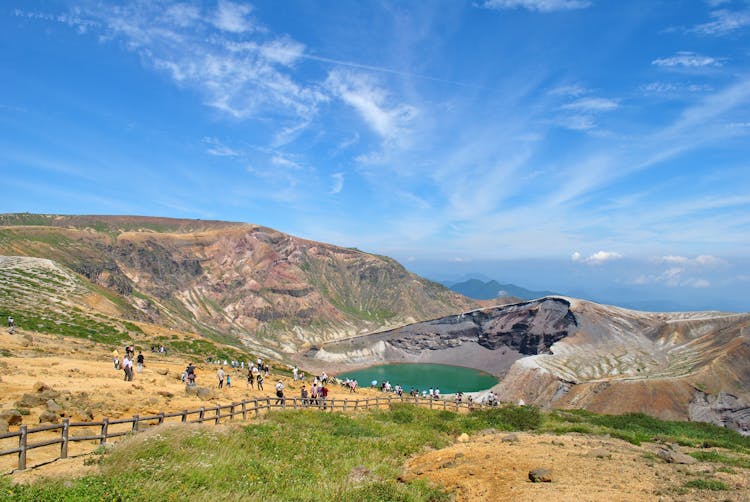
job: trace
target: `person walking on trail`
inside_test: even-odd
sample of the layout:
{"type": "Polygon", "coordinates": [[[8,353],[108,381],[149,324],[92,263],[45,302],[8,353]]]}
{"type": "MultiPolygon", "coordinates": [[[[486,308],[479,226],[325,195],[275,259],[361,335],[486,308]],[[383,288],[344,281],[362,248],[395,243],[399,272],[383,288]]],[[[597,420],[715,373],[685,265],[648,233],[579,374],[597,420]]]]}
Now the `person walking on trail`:
{"type": "Polygon", "coordinates": [[[232,375],[228,374],[226,376],[226,386],[227,388],[231,388],[231,376],[232,375]]]}
{"type": "Polygon", "coordinates": [[[252,370],[253,369],[248,369],[247,381],[247,385],[249,388],[253,388],[254,386],[254,376],[252,370]]]}
{"type": "Polygon", "coordinates": [[[303,385],[300,392],[301,402],[303,407],[307,407],[308,405],[308,391],[305,386],[306,385],[303,385]]]}
{"type": "Polygon", "coordinates": [[[284,384],[279,380],[275,387],[276,391],[276,396],[277,398],[275,404],[284,406],[285,402],[284,397],[284,384]]]}
{"type": "Polygon", "coordinates": [[[120,368],[120,362],[119,353],[117,349],[115,348],[112,353],[113,358],[113,362],[115,370],[119,370],[120,368]]]}
{"type": "Polygon", "coordinates": [[[14,328],[15,326],[14,322],[14,318],[12,316],[8,316],[8,327],[10,328],[14,328]]]}
{"type": "Polygon", "coordinates": [[[188,367],[187,365],[185,372],[187,377],[187,384],[190,386],[194,386],[196,383],[196,379],[195,368],[193,364],[192,363],[188,363],[188,367]]]}
{"type": "Polygon", "coordinates": [[[293,374],[293,380],[296,381],[298,380],[298,373],[299,371],[296,365],[295,365],[292,370],[293,374]]]}
{"type": "Polygon", "coordinates": [[[224,381],[225,377],[225,373],[223,368],[220,367],[217,372],[218,384],[218,388],[223,388],[224,381]]]}
{"type": "Polygon", "coordinates": [[[123,359],[122,366],[124,373],[124,381],[133,381],[133,364],[132,360],[128,354],[126,354],[123,359]]]}
{"type": "Polygon", "coordinates": [[[256,381],[258,389],[259,390],[263,391],[263,383],[264,379],[262,373],[258,372],[257,374],[256,381]]]}
{"type": "Polygon", "coordinates": [[[139,353],[137,357],[137,372],[140,373],[143,371],[144,365],[144,357],[142,351],[139,351],[139,353]]]}

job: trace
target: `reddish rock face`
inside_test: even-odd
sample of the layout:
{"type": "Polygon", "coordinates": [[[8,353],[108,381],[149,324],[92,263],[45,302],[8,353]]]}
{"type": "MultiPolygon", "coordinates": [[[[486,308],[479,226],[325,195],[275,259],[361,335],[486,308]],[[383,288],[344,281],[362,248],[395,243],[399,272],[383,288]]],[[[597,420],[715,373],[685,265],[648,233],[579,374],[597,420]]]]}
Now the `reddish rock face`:
{"type": "Polygon", "coordinates": [[[0,215],[0,230],[9,238],[0,240],[0,254],[48,258],[123,296],[127,305],[124,316],[191,331],[239,338],[252,348],[267,354],[293,353],[309,345],[466,310],[476,306],[474,302],[439,285],[415,276],[391,259],[354,250],[301,239],[261,226],[239,223],[135,217],[20,215],[0,215]]]}

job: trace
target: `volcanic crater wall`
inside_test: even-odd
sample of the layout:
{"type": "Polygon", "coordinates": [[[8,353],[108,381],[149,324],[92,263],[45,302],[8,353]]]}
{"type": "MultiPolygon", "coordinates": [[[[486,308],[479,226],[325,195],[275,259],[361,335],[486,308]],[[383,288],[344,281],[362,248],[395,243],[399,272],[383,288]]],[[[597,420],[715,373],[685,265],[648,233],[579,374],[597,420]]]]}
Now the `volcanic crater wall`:
{"type": "Polygon", "coordinates": [[[476,368],[500,377],[506,373],[514,361],[521,357],[548,353],[551,345],[575,332],[578,326],[577,318],[570,310],[570,303],[562,298],[551,297],[506,306],[483,309],[406,326],[391,330],[331,343],[309,350],[305,357],[315,360],[333,362],[340,366],[362,366],[374,364],[401,362],[443,363],[476,368]]]}

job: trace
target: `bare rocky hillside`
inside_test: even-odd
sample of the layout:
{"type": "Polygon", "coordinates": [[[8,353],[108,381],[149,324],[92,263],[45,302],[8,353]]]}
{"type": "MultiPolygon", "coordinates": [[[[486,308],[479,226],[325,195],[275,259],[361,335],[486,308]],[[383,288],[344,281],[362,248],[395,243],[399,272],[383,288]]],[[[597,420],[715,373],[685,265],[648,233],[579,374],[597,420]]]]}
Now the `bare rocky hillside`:
{"type": "Polygon", "coordinates": [[[547,298],[505,306],[488,308],[403,327],[397,329],[327,344],[306,354],[309,360],[361,366],[386,362],[438,362],[478,368],[502,378],[494,390],[502,400],[534,404],[548,408],[582,408],[601,413],[641,412],[666,419],[691,419],[711,422],[750,433],[750,338],[747,331],[750,315],[713,312],[674,313],[645,313],[561,297],[547,298]]]}
{"type": "MultiPolygon", "coordinates": [[[[410,273],[392,259],[346,248],[300,239],[265,227],[241,223],[121,216],[76,216],[9,214],[0,216],[0,255],[43,258],[79,282],[88,282],[98,295],[109,299],[118,316],[199,333],[225,343],[241,343],[255,351],[280,358],[311,345],[466,310],[477,304],[441,286],[410,273]]],[[[37,287],[26,292],[32,296],[44,290],[37,287]]]]}

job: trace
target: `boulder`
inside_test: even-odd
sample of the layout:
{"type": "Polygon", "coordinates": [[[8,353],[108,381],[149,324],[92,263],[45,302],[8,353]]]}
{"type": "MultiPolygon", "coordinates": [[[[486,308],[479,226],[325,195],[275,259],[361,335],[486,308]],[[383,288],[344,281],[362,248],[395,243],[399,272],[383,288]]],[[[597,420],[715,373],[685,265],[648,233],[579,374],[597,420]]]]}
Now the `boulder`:
{"type": "Polygon", "coordinates": [[[48,399],[41,395],[35,394],[26,393],[14,404],[18,407],[25,408],[31,408],[44,405],[48,399]]]}
{"type": "Polygon", "coordinates": [[[690,456],[679,451],[672,450],[672,449],[663,448],[658,451],[656,455],[663,460],[668,463],[683,464],[688,465],[696,463],[698,461],[694,457],[690,456]]]}
{"type": "Polygon", "coordinates": [[[191,396],[196,396],[202,400],[206,400],[211,398],[213,394],[212,390],[208,388],[196,386],[186,386],[185,391],[186,395],[191,396]]]}
{"type": "Polygon", "coordinates": [[[56,413],[50,411],[46,411],[39,415],[39,423],[52,423],[54,424],[59,423],[59,415],[56,413]]]}
{"type": "Polygon", "coordinates": [[[23,417],[21,413],[16,409],[11,409],[9,410],[5,410],[0,413],[0,418],[8,423],[8,425],[19,425],[23,422],[23,417]]]}
{"type": "Polygon", "coordinates": [[[538,468],[531,470],[528,474],[529,480],[534,483],[543,482],[552,482],[552,469],[542,468],[538,468]]]}
{"type": "Polygon", "coordinates": [[[469,435],[465,433],[462,433],[462,434],[458,436],[457,441],[462,443],[465,442],[469,441],[469,435]]]}
{"type": "Polygon", "coordinates": [[[164,390],[159,390],[161,391],[157,391],[157,394],[168,399],[174,397],[174,394],[171,392],[164,390]]]}
{"type": "Polygon", "coordinates": [[[512,433],[510,434],[505,436],[500,440],[503,442],[511,443],[515,443],[519,442],[519,438],[517,434],[516,433],[512,433]]]}
{"type": "Polygon", "coordinates": [[[46,404],[47,410],[52,412],[57,413],[61,412],[63,409],[61,406],[56,403],[53,399],[49,399],[46,404]]]}
{"type": "Polygon", "coordinates": [[[169,371],[168,368],[160,368],[155,371],[160,375],[161,375],[165,376],[168,375],[169,371]]]}
{"type": "Polygon", "coordinates": [[[40,381],[38,381],[33,385],[33,390],[38,393],[41,393],[45,391],[52,390],[52,387],[51,387],[45,383],[40,381]]]}

